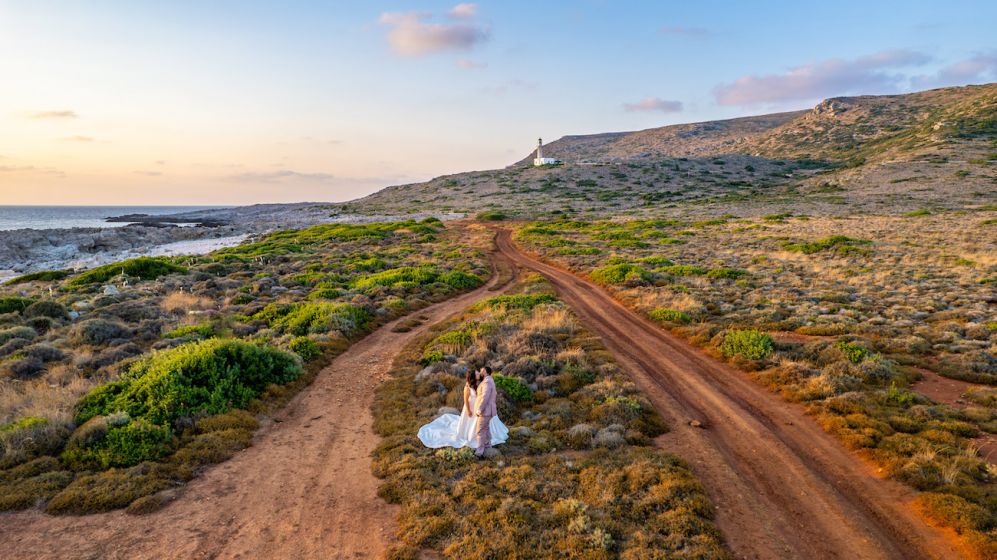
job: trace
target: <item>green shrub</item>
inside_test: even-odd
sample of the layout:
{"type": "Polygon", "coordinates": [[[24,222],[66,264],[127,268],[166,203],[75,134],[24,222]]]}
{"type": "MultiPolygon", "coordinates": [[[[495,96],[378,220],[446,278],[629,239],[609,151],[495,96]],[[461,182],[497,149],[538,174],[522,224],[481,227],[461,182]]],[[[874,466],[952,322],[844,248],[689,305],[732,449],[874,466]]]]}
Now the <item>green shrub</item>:
{"type": "Polygon", "coordinates": [[[68,309],[58,302],[50,300],[42,300],[34,303],[23,310],[23,316],[32,318],[41,317],[46,317],[54,319],[67,319],[69,315],[68,309]]]}
{"type": "Polygon", "coordinates": [[[3,283],[9,286],[22,284],[34,281],[56,281],[64,279],[73,273],[71,270],[48,270],[31,273],[16,277],[3,283]]]}
{"type": "Polygon", "coordinates": [[[27,416],[0,426],[0,434],[8,432],[13,432],[18,430],[27,429],[36,426],[43,426],[48,424],[48,420],[45,418],[33,416],[27,416]]]}
{"type": "Polygon", "coordinates": [[[83,514],[100,512],[125,507],[137,499],[175,486],[177,482],[171,478],[163,465],[141,464],[127,469],[113,469],[97,474],[81,476],[56,495],[48,502],[45,511],[52,514],[83,514]]]}
{"type": "Polygon", "coordinates": [[[132,419],[120,426],[108,426],[102,437],[86,440],[79,438],[74,438],[62,456],[67,465],[76,470],[104,470],[111,467],[127,467],[146,461],[155,461],[170,452],[173,435],[169,427],[154,425],[142,419],[132,419]]]}
{"type": "Polygon", "coordinates": [[[358,277],[351,282],[351,287],[357,290],[365,291],[375,287],[394,287],[405,284],[425,285],[433,283],[439,279],[439,274],[434,269],[426,267],[401,267],[358,277]]]}
{"type": "Polygon", "coordinates": [[[483,283],[482,279],[478,276],[460,271],[451,271],[441,276],[440,280],[454,290],[464,290],[476,288],[483,283]]]}
{"type": "Polygon", "coordinates": [[[107,282],[120,275],[145,280],[152,280],[169,274],[186,272],[185,268],[171,263],[169,259],[161,257],[140,257],[98,267],[85,272],[69,281],[68,286],[73,287],[81,287],[97,283],[107,282]]]}
{"type": "Polygon", "coordinates": [[[476,219],[483,221],[502,221],[508,219],[508,215],[502,212],[496,211],[485,211],[477,214],[476,219]]]}
{"type": "Polygon", "coordinates": [[[646,282],[651,280],[651,273],[638,265],[625,263],[619,263],[597,268],[590,272],[590,277],[595,281],[602,284],[611,285],[616,285],[634,281],[641,281],[646,282]]]}
{"type": "Polygon", "coordinates": [[[0,331],[0,346],[11,340],[16,339],[31,340],[38,336],[38,334],[33,328],[22,326],[16,326],[1,330],[0,331]]]}
{"type": "Polygon", "coordinates": [[[444,359],[444,354],[442,350],[435,349],[433,350],[428,350],[424,352],[419,361],[423,366],[427,366],[441,361],[444,359]]]}
{"type": "Polygon", "coordinates": [[[81,425],[92,417],[123,411],[133,418],[143,418],[155,424],[170,425],[178,418],[193,416],[200,413],[216,414],[244,406],[271,383],[282,384],[295,379],[301,372],[300,362],[293,355],[271,348],[236,340],[211,339],[206,341],[188,343],[170,350],[155,353],[133,365],[121,380],[97,387],[79,401],[76,411],[76,424],[81,425]]]}
{"type": "Polygon", "coordinates": [[[491,375],[497,388],[501,390],[513,400],[517,402],[531,402],[533,399],[533,395],[529,388],[521,381],[518,378],[505,376],[500,374],[491,375]]]}
{"type": "Polygon", "coordinates": [[[445,353],[454,354],[459,354],[473,342],[473,337],[471,333],[466,330],[457,330],[444,333],[436,337],[428,346],[428,348],[439,349],[445,353]]]}
{"type": "Polygon", "coordinates": [[[72,330],[71,337],[77,344],[98,345],[105,344],[112,341],[127,339],[132,337],[132,332],[123,324],[102,319],[91,319],[78,324],[72,330]]]}
{"type": "Polygon", "coordinates": [[[839,341],[835,343],[835,347],[843,353],[850,362],[857,364],[861,362],[872,355],[872,352],[860,344],[843,341],[839,341]]]}
{"type": "Polygon", "coordinates": [[[737,356],[753,360],[760,360],[765,358],[774,348],[773,340],[769,334],[753,329],[731,330],[725,333],[719,349],[724,356],[729,358],[737,356]]]}
{"type": "Polygon", "coordinates": [[[201,324],[199,325],[192,325],[182,326],[172,330],[164,334],[162,338],[171,339],[184,338],[191,337],[195,337],[204,339],[213,337],[217,335],[214,326],[210,324],[201,324]]]}
{"type": "Polygon", "coordinates": [[[870,245],[872,241],[861,239],[855,239],[842,235],[835,235],[826,238],[811,242],[801,242],[799,243],[787,242],[782,245],[785,250],[807,254],[812,254],[824,251],[831,251],[841,255],[845,255],[851,253],[865,253],[866,251],[859,246],[870,245]]]}
{"type": "Polygon", "coordinates": [[[271,304],[252,317],[266,322],[274,328],[300,337],[311,333],[322,333],[337,331],[346,336],[351,336],[367,329],[371,316],[363,309],[345,302],[311,302],[285,305],[271,304]]]}
{"type": "Polygon", "coordinates": [[[322,352],[317,343],[308,337],[300,336],[291,340],[289,344],[289,348],[305,361],[308,362],[322,355],[322,352]]]}
{"type": "Polygon", "coordinates": [[[991,522],[991,516],[985,509],[958,496],[950,494],[928,492],[921,494],[918,498],[918,502],[930,518],[953,528],[960,533],[971,530],[978,530],[986,528],[991,522]]]}
{"type": "Polygon", "coordinates": [[[24,311],[28,307],[36,301],[34,299],[10,296],[8,297],[0,297],[0,314],[10,313],[15,312],[19,313],[24,311]]]}
{"type": "Polygon", "coordinates": [[[516,294],[508,295],[496,296],[475,304],[471,309],[473,311],[479,311],[486,308],[498,308],[530,310],[539,305],[556,302],[557,300],[553,295],[547,294],[516,294]]]}
{"type": "Polygon", "coordinates": [[[747,274],[746,271],[730,268],[717,268],[709,270],[706,274],[707,277],[715,279],[736,279],[747,274]]]}
{"type": "Polygon", "coordinates": [[[927,209],[921,209],[915,211],[909,212],[904,214],[905,217],[916,217],[930,215],[933,213],[927,209]]]}
{"type": "Polygon", "coordinates": [[[667,308],[657,308],[648,312],[648,316],[653,320],[661,322],[666,322],[687,323],[691,321],[691,317],[686,313],[678,310],[667,308]]]}
{"type": "Polygon", "coordinates": [[[655,271],[673,276],[698,276],[707,274],[708,270],[702,267],[690,265],[672,265],[658,268],[655,271]]]}

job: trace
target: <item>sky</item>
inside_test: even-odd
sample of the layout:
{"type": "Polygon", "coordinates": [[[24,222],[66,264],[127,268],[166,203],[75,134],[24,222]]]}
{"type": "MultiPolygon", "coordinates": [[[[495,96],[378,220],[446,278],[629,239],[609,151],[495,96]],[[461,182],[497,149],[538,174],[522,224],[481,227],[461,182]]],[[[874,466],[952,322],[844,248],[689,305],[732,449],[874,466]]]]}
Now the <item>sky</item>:
{"type": "Polygon", "coordinates": [[[997,81],[997,1],[840,1],[832,4],[791,1],[620,1],[384,2],[64,0],[0,0],[0,204],[166,204],[221,205],[277,202],[350,200],[389,185],[421,181],[447,173],[503,167],[529,154],[539,136],[550,142],[564,135],[629,130],[806,108],[829,96],[883,94],[997,81]]]}

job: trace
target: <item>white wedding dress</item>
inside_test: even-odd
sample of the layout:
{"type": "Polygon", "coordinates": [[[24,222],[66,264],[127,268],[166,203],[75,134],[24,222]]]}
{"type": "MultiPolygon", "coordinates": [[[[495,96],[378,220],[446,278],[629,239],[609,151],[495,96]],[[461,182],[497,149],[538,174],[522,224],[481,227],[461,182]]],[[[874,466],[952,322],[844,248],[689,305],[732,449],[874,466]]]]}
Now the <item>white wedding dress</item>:
{"type": "MultiPolygon", "coordinates": [[[[477,448],[477,438],[475,432],[476,419],[465,406],[460,416],[453,414],[444,414],[419,429],[418,437],[426,447],[433,448],[451,447],[455,448],[468,447],[477,448]]],[[[508,438],[508,429],[498,417],[494,415],[489,424],[493,446],[504,443],[508,438]]],[[[475,392],[471,388],[469,402],[473,403],[475,399],[475,392]]]]}

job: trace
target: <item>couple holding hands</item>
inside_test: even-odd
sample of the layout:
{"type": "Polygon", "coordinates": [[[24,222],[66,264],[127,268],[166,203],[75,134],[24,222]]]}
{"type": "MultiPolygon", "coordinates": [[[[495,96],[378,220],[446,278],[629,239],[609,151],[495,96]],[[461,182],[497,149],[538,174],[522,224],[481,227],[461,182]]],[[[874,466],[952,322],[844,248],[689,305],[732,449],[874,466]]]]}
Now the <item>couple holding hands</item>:
{"type": "Polygon", "coordinates": [[[417,435],[424,445],[431,448],[453,447],[455,448],[470,447],[475,449],[475,455],[479,458],[483,458],[490,447],[506,442],[508,435],[508,429],[498,417],[496,405],[497,391],[490,367],[486,366],[477,371],[472,370],[468,371],[463,392],[463,408],[460,416],[453,414],[443,414],[432,422],[421,427],[417,435]]]}

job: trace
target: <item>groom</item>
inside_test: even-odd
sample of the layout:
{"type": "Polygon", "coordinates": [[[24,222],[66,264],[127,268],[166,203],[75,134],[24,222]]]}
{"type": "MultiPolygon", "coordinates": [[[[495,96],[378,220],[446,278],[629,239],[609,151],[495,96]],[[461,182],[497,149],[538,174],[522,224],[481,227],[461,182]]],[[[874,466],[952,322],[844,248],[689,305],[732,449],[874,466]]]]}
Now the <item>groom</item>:
{"type": "Polygon", "coordinates": [[[491,446],[490,420],[497,414],[496,405],[496,387],[491,376],[492,372],[491,368],[486,366],[482,370],[482,378],[478,386],[473,411],[476,417],[476,432],[478,444],[475,454],[479,459],[483,458],[486,452],[491,446]]]}

